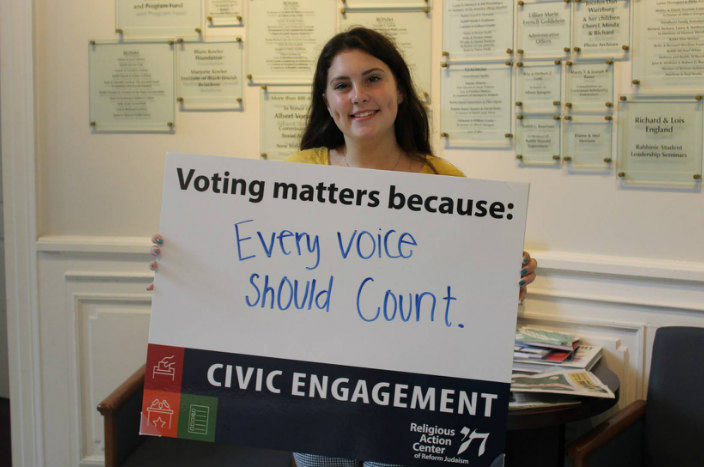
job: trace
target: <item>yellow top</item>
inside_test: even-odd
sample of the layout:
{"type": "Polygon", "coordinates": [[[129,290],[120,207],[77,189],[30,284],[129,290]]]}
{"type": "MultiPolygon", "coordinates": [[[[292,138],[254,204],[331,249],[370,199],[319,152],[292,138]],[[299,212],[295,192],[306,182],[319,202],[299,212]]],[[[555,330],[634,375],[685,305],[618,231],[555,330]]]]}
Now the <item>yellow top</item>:
{"type": "MultiPolygon", "coordinates": [[[[325,147],[318,147],[297,152],[287,157],[284,161],[323,165],[330,165],[329,149],[325,147]]],[[[442,175],[465,177],[464,173],[449,162],[439,157],[428,155],[426,158],[426,162],[419,173],[431,174],[435,174],[431,166],[435,168],[437,174],[442,175]]]]}

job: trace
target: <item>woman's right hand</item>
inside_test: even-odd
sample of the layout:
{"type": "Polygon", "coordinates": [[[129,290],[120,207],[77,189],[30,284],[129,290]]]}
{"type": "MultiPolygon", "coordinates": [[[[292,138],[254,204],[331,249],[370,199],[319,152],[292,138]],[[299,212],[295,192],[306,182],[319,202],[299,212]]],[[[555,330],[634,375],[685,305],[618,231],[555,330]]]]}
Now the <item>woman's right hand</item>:
{"type": "MultiPolygon", "coordinates": [[[[151,254],[156,258],[149,264],[149,268],[156,273],[158,269],[158,258],[160,257],[161,251],[164,241],[163,237],[159,234],[155,234],[152,238],[153,245],[151,249],[151,254]]],[[[147,288],[148,291],[154,291],[154,283],[152,282],[147,288]]]]}

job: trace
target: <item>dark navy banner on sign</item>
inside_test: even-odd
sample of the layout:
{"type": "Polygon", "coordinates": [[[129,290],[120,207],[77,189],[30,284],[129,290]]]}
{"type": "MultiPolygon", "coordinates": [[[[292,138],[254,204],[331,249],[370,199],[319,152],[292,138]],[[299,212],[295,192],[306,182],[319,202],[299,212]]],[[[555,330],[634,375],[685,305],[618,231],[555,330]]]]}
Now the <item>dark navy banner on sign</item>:
{"type": "Polygon", "coordinates": [[[504,451],[510,384],[430,375],[198,350],[185,349],[181,393],[180,436],[226,443],[257,446],[410,465],[491,465],[504,451]],[[200,431],[204,437],[194,436],[200,431]]]}

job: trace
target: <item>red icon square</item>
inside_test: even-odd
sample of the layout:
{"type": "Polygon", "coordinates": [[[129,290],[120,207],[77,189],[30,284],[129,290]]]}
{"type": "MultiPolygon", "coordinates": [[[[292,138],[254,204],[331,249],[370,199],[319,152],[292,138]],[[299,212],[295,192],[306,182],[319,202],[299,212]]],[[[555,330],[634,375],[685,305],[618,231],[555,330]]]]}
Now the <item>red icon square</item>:
{"type": "Polygon", "coordinates": [[[153,344],[149,344],[148,349],[145,373],[145,389],[150,389],[167,391],[179,393],[181,390],[181,384],[183,372],[184,348],[153,344]]]}

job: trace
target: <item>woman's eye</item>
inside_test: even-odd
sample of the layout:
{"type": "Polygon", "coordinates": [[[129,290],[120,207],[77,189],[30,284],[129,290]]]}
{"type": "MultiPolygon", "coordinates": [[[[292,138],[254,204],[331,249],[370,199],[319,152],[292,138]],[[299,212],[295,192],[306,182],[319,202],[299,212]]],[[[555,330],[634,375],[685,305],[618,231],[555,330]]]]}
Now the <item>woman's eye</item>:
{"type": "Polygon", "coordinates": [[[347,86],[347,84],[345,83],[338,83],[333,86],[334,91],[335,90],[341,90],[346,88],[347,86]]]}
{"type": "Polygon", "coordinates": [[[373,75],[369,77],[369,81],[372,82],[376,82],[381,80],[382,78],[379,76],[375,76],[373,75]]]}

